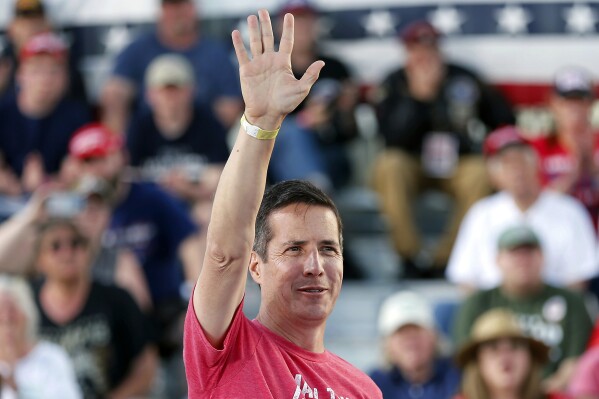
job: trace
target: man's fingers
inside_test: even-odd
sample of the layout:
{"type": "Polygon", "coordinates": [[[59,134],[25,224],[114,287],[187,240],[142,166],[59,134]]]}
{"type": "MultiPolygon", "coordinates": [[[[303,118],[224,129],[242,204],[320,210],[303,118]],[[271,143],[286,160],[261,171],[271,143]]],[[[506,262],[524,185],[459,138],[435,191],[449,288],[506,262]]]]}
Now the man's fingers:
{"type": "Polygon", "coordinates": [[[318,78],[321,71],[325,64],[323,61],[319,60],[320,61],[316,61],[310,65],[300,80],[300,83],[302,87],[307,93],[318,78]]]}
{"type": "Polygon", "coordinates": [[[288,13],[284,17],[283,30],[280,43],[279,50],[281,53],[285,53],[290,55],[293,49],[294,37],[294,20],[293,15],[288,13]]]}
{"type": "Polygon", "coordinates": [[[234,47],[238,62],[240,65],[244,65],[245,63],[249,62],[249,57],[245,48],[241,33],[237,30],[232,31],[232,39],[234,47]]]}
{"type": "Polygon", "coordinates": [[[259,11],[259,16],[262,36],[262,40],[263,48],[265,52],[270,52],[274,51],[274,36],[273,32],[272,25],[268,11],[264,9],[259,11]]]}
{"type": "Polygon", "coordinates": [[[247,18],[249,28],[250,40],[250,49],[253,57],[255,58],[263,53],[262,40],[260,28],[259,24],[258,19],[255,15],[252,15],[247,18]]]}

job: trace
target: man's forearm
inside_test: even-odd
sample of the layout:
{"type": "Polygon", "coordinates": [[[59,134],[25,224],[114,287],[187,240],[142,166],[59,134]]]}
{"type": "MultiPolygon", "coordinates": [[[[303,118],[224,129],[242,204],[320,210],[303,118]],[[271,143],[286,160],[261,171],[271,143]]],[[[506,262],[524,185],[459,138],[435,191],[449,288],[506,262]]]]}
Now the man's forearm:
{"type": "Polygon", "coordinates": [[[136,358],[128,375],[122,383],[107,396],[111,399],[125,399],[137,397],[144,397],[149,391],[152,385],[158,364],[157,350],[152,347],[148,347],[136,358]]]}
{"type": "Polygon", "coordinates": [[[0,227],[0,259],[10,259],[10,262],[0,262],[0,272],[15,273],[19,274],[28,272],[27,267],[31,260],[36,238],[34,224],[28,215],[21,214],[17,214],[5,222],[0,227]]]}

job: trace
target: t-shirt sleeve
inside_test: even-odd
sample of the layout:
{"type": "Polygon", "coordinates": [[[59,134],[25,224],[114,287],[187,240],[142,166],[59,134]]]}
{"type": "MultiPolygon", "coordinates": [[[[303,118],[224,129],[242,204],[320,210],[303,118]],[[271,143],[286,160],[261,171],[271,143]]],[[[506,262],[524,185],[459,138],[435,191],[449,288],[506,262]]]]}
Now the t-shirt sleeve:
{"type": "Polygon", "coordinates": [[[144,57],[141,58],[140,39],[137,40],[128,45],[122,52],[118,54],[115,60],[112,75],[118,77],[126,79],[135,84],[143,78],[145,70],[145,66],[141,63],[144,57]]]}
{"type": "Polygon", "coordinates": [[[562,283],[566,285],[575,283],[587,280],[597,275],[599,271],[596,236],[593,226],[586,210],[577,200],[568,198],[571,204],[571,210],[569,219],[572,230],[568,237],[569,242],[567,250],[562,252],[564,257],[563,260],[567,266],[564,270],[562,283]]]}
{"type": "Polygon", "coordinates": [[[484,215],[481,211],[482,207],[482,202],[474,205],[467,213],[462,222],[452,251],[449,259],[446,274],[447,277],[451,282],[459,284],[465,284],[477,286],[477,273],[481,271],[482,265],[480,251],[482,246],[480,240],[480,236],[485,231],[480,229],[480,225],[483,220],[484,215]]]}
{"type": "Polygon", "coordinates": [[[471,328],[474,322],[483,311],[482,297],[481,293],[475,293],[465,300],[460,307],[455,317],[452,334],[454,344],[458,346],[467,341],[470,335],[471,328]]]}
{"type": "Polygon", "coordinates": [[[593,328],[592,321],[588,312],[584,301],[581,295],[577,293],[571,293],[572,297],[568,306],[567,314],[568,318],[567,326],[569,331],[565,332],[566,345],[564,347],[564,351],[563,355],[564,359],[574,357],[580,356],[585,350],[591,333],[593,328]]]}
{"type": "Polygon", "coordinates": [[[142,352],[148,344],[149,340],[148,328],[149,322],[146,317],[141,311],[131,296],[125,290],[115,287],[110,287],[115,289],[111,294],[115,313],[115,322],[116,326],[115,339],[115,349],[118,365],[114,368],[115,370],[121,369],[122,376],[114,375],[115,385],[118,385],[119,381],[126,376],[132,363],[142,352]]]}
{"type": "MultiPolygon", "coordinates": [[[[244,300],[242,300],[235,312],[229,328],[225,336],[222,349],[216,349],[209,342],[196,316],[192,295],[189,303],[184,326],[184,341],[183,354],[188,383],[194,389],[190,394],[206,391],[216,386],[225,369],[232,367],[236,359],[244,359],[243,352],[252,352],[256,346],[248,334],[243,334],[245,324],[249,322],[242,311],[244,300]]],[[[243,362],[237,361],[237,367],[243,367],[243,362]]]]}
{"type": "Polygon", "coordinates": [[[241,100],[241,91],[238,73],[227,50],[224,46],[215,45],[213,50],[213,60],[212,64],[214,68],[218,68],[218,72],[211,75],[217,81],[212,86],[214,91],[209,97],[214,100],[220,97],[233,97],[241,100]]]}
{"type": "Polygon", "coordinates": [[[581,357],[569,387],[569,393],[574,397],[580,397],[586,395],[599,395],[599,348],[593,348],[588,351],[581,357]]]}

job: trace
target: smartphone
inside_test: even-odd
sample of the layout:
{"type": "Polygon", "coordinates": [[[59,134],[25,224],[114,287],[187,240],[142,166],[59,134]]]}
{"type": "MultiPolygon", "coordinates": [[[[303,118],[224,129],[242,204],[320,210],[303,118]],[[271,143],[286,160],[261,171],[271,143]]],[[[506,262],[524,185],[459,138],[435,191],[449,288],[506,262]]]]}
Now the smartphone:
{"type": "Polygon", "coordinates": [[[82,195],[72,192],[57,192],[50,195],[45,204],[46,210],[49,216],[54,217],[68,218],[73,217],[82,211],[85,206],[85,199],[82,195]]]}

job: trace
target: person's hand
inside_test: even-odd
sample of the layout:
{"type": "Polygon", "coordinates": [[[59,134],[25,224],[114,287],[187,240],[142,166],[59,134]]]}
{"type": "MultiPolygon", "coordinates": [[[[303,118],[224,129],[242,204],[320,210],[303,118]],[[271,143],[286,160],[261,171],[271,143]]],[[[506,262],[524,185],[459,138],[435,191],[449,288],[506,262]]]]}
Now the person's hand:
{"type": "Polygon", "coordinates": [[[310,65],[300,80],[296,79],[292,73],[290,56],[293,48],[294,34],[294,20],[292,14],[286,14],[284,18],[283,29],[278,53],[274,49],[274,38],[272,26],[268,12],[264,9],[259,11],[260,24],[257,17],[253,15],[248,17],[250,37],[251,60],[246,50],[240,33],[237,29],[231,34],[236,54],[240,67],[240,77],[242,93],[245,104],[245,116],[248,122],[265,130],[275,130],[279,128],[285,116],[296,108],[306,97],[324,65],[324,61],[317,61],[310,65]]]}
{"type": "Polygon", "coordinates": [[[299,114],[297,119],[301,126],[310,129],[316,129],[321,126],[328,124],[331,118],[331,114],[329,104],[323,102],[317,101],[312,102],[308,102],[299,114]]]}
{"type": "Polygon", "coordinates": [[[21,179],[23,188],[27,193],[32,192],[43,183],[46,175],[44,168],[42,157],[39,153],[35,152],[28,155],[25,160],[23,171],[21,179]]]}
{"type": "Polygon", "coordinates": [[[574,373],[575,372],[578,358],[570,358],[562,361],[559,367],[556,372],[545,379],[542,383],[543,390],[548,393],[557,392],[562,392],[566,390],[574,373]]]}

